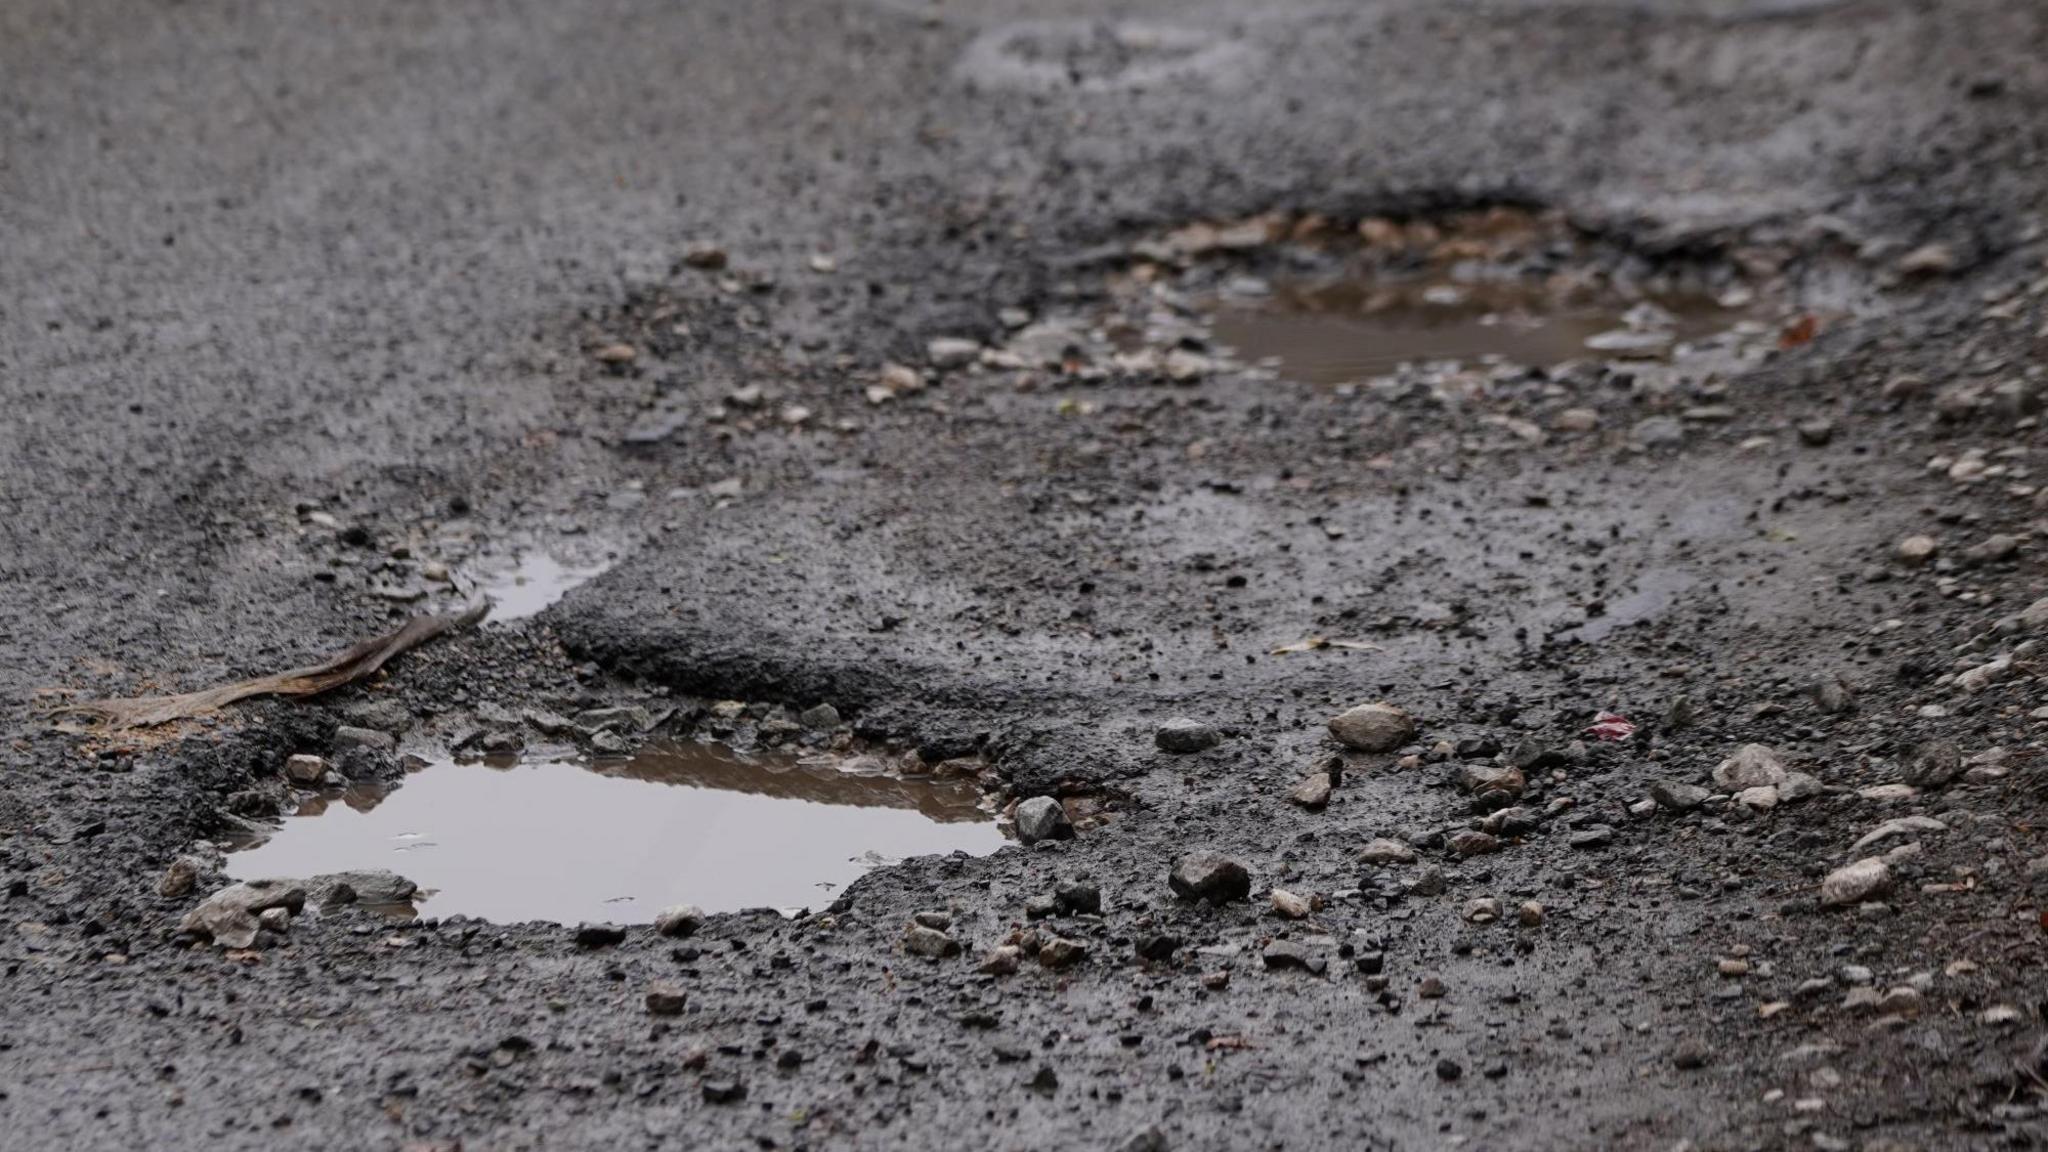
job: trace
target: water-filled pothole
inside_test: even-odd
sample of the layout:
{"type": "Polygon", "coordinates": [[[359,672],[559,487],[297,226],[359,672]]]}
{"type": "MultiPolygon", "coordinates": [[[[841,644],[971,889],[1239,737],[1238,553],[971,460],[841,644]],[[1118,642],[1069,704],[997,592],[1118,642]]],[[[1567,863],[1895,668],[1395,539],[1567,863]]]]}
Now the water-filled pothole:
{"type": "Polygon", "coordinates": [[[603,573],[610,566],[604,563],[584,564],[565,563],[547,552],[535,550],[519,555],[510,567],[489,571],[479,582],[479,590],[492,600],[491,620],[501,622],[529,617],[551,605],[573,588],[603,573]]]}
{"type": "MultiPolygon", "coordinates": [[[[1219,366],[1264,367],[1289,380],[1324,385],[1364,384],[1442,373],[1438,369],[1548,369],[1570,362],[1689,360],[1696,351],[1732,351],[1771,334],[1761,321],[1779,307],[1734,264],[1707,259],[1651,258],[1572,227],[1560,214],[1499,208],[1404,220],[1374,217],[1347,224],[1320,217],[1269,215],[1227,224],[1195,223],[1131,245],[1132,263],[1105,284],[1110,304],[1097,325],[1118,351],[1114,364],[1128,374],[1151,368],[1180,383],[1195,382],[1219,366]]],[[[1042,333],[1027,327],[1012,344],[1026,344],[1018,359],[1039,364],[1042,333]]],[[[1056,333],[1065,368],[1088,350],[1067,333],[1056,333]]]]}
{"type": "Polygon", "coordinates": [[[1386,375],[1404,364],[1449,361],[1476,363],[1493,358],[1521,366],[1548,367],[1576,358],[1662,358],[1680,343],[1698,340],[1729,329],[1744,316],[1704,296],[1665,296],[1631,303],[1611,298],[1579,298],[1540,286],[1509,282],[1460,283],[1434,278],[1407,283],[1352,280],[1275,288],[1264,296],[1226,300],[1214,311],[1213,337],[1243,362],[1273,364],[1285,377],[1305,383],[1335,385],[1386,375]]]}
{"type": "Polygon", "coordinates": [[[766,907],[789,910],[827,905],[839,889],[873,867],[916,855],[992,852],[1005,842],[977,784],[964,778],[918,779],[850,771],[836,760],[779,754],[743,755],[717,745],[665,742],[628,757],[589,762],[534,757],[432,762],[389,791],[364,787],[309,800],[269,839],[229,857],[229,872],[238,878],[303,877],[366,869],[390,869],[420,885],[419,911],[436,915],[462,914],[500,922],[648,921],[665,906],[687,902],[714,912],[766,907]]]}

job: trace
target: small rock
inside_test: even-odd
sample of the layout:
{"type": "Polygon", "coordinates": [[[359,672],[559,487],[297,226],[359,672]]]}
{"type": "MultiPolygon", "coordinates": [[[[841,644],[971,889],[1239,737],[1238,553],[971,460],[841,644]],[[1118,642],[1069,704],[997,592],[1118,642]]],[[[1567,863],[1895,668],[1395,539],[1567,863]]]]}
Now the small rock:
{"type": "Polygon", "coordinates": [[[948,911],[927,911],[913,913],[913,923],[944,932],[950,929],[952,922],[952,916],[948,911]]]}
{"type": "Polygon", "coordinates": [[[1546,909],[1541,903],[1532,900],[1524,903],[1518,908],[1518,919],[1520,924],[1525,927],[1538,927],[1544,922],[1546,909]]]}
{"type": "Polygon", "coordinates": [[[1215,905],[1248,898],[1251,885],[1249,873],[1245,866],[1237,861],[1214,851],[1198,851],[1182,857],[1169,875],[1170,888],[1178,895],[1187,899],[1203,899],[1215,905]]]}
{"type": "Polygon", "coordinates": [[[1733,795],[1734,802],[1753,812],[1766,812],[1775,808],[1779,801],[1778,788],[1769,785],[1741,789],[1733,795]]]}
{"type": "Polygon", "coordinates": [[[1947,832],[1948,826],[1940,820],[1930,817],[1915,815],[1886,821],[1854,843],[1850,850],[1858,852],[1891,838],[1909,836],[1923,832],[1932,833],[1947,832]]]}
{"type": "Polygon", "coordinates": [[[1674,1066],[1682,1070],[1695,1070],[1707,1066],[1711,1061],[1711,1051],[1705,1043],[1695,1038],[1688,1037],[1680,1041],[1673,1050],[1672,1058],[1674,1066]]]}
{"type": "Polygon", "coordinates": [[[1138,938],[1134,945],[1134,950],[1137,956],[1143,959],[1158,962],[1169,962],[1183,943],[1179,937],[1164,933],[1151,933],[1138,938]]]}
{"type": "Polygon", "coordinates": [[[944,932],[919,924],[913,924],[907,929],[903,938],[903,947],[906,953],[935,960],[955,956],[960,950],[960,943],[944,932]]]}
{"type": "Polygon", "coordinates": [[[1520,797],[1526,789],[1526,776],[1519,768],[1482,764],[1465,764],[1460,767],[1457,778],[1458,787],[1478,798],[1497,797],[1508,800],[1520,797]]]}
{"type": "Polygon", "coordinates": [[[336,727],[333,739],[334,747],[341,750],[359,748],[379,753],[393,753],[397,747],[397,739],[384,731],[346,725],[336,727]]]}
{"type": "Polygon", "coordinates": [[[1310,900],[1289,891],[1275,888],[1270,895],[1271,905],[1274,911],[1284,918],[1297,920],[1304,919],[1313,913],[1313,907],[1310,900]]]}
{"type": "Polygon", "coordinates": [[[1047,796],[1035,796],[1020,802],[1014,810],[1019,841],[1027,845],[1050,839],[1060,840],[1073,838],[1074,829],[1063,807],[1058,800],[1047,796]]]}
{"type": "Polygon", "coordinates": [[[608,924],[586,924],[579,925],[574,934],[574,942],[579,948],[592,949],[614,946],[624,942],[626,938],[626,930],[620,926],[608,924]]]}
{"type": "Polygon", "coordinates": [[[698,244],[687,249],[683,257],[683,263],[690,268],[705,271],[717,271],[725,269],[728,264],[728,255],[721,247],[708,244],[698,244]]]}
{"type": "Polygon", "coordinates": [[[1467,830],[1460,832],[1449,838],[1447,845],[1451,851],[1461,857],[1469,857],[1499,852],[1502,843],[1494,836],[1480,831],[1467,830]]]}
{"type": "Polygon", "coordinates": [[[1327,962],[1323,957],[1302,944],[1291,940],[1273,940],[1261,953],[1262,962],[1269,969],[1280,969],[1295,968],[1319,974],[1326,970],[1327,962]]]}
{"type": "Polygon", "coordinates": [[[284,774],[290,783],[304,787],[316,786],[328,770],[328,763],[320,757],[308,754],[295,754],[287,758],[284,768],[284,774]]]}
{"type": "Polygon", "coordinates": [[[645,998],[645,1007],[649,1014],[659,1016],[678,1016],[685,1010],[687,999],[685,990],[674,982],[657,981],[649,985],[645,998]]]}
{"type": "Polygon", "coordinates": [[[1948,275],[1954,272],[1958,266],[1958,259],[1954,249],[1945,244],[1936,242],[1922,245],[1910,250],[1898,258],[1895,266],[1900,275],[1916,278],[1928,278],[1948,275]]]}
{"type": "Polygon", "coordinates": [[[1821,781],[1812,775],[1796,772],[1789,772],[1784,782],[1777,786],[1778,799],[1782,803],[1795,803],[1821,795],[1825,789],[1821,781]]]}
{"type": "Polygon", "coordinates": [[[1939,788],[1950,784],[1964,773],[1966,767],[1959,748],[1952,742],[1937,740],[1919,744],[1910,751],[1902,765],[1901,775],[1905,783],[1918,788],[1939,788]]]}
{"type": "Polygon", "coordinates": [[[1463,1069],[1459,1063],[1449,1058],[1440,1058],[1435,1065],[1436,1074],[1439,1079],[1447,1082],[1456,1081],[1462,1077],[1463,1069]]]}
{"type": "Polygon", "coordinates": [[[1889,866],[1880,858],[1865,858],[1831,872],[1822,882],[1820,896],[1822,905],[1832,907],[1859,903],[1871,897],[1883,894],[1890,886],[1892,879],[1889,866]]]}
{"type": "Polygon", "coordinates": [[[281,935],[288,931],[291,921],[291,912],[285,907],[271,907],[258,914],[258,921],[261,928],[281,935]]]}
{"type": "Polygon", "coordinates": [[[1077,880],[1063,882],[1057,885],[1054,892],[1055,907],[1059,912],[1070,915],[1100,915],[1102,911],[1102,899],[1100,889],[1095,883],[1077,880]]]}
{"type": "Polygon", "coordinates": [[[1995,1027],[2015,1025],[2023,1021],[2023,1015],[2017,1007],[2009,1004],[1999,1004],[1983,1009],[1978,1018],[1981,1024],[1995,1027]]]}
{"type": "Polygon", "coordinates": [[[821,703],[799,713],[798,722],[808,729],[816,731],[828,731],[837,727],[841,722],[840,714],[834,706],[828,703],[821,703]]]}
{"type": "Polygon", "coordinates": [[[409,903],[418,892],[418,884],[389,869],[359,869],[343,872],[323,874],[309,881],[310,894],[324,907],[348,903],[376,906],[394,906],[409,903]]]}
{"type": "Polygon", "coordinates": [[[1499,899],[1491,897],[1480,897],[1466,902],[1463,913],[1464,919],[1474,924],[1489,924],[1499,920],[1503,912],[1503,905],[1499,899]]]}
{"type": "Polygon", "coordinates": [[[1018,946],[1005,944],[994,948],[980,962],[978,969],[982,974],[1001,976],[1011,975],[1018,971],[1022,956],[1022,951],[1018,946]]]}
{"type": "Polygon", "coordinates": [[[172,861],[159,881],[157,889],[160,896],[171,898],[181,897],[192,891],[204,866],[198,858],[190,856],[180,856],[172,861]]]}
{"type": "Polygon", "coordinates": [[[565,734],[573,728],[573,722],[568,717],[543,709],[527,709],[521,715],[524,722],[544,735],[557,736],[565,734]]]}
{"type": "Polygon", "coordinates": [[[255,880],[229,886],[214,893],[180,920],[179,930],[204,935],[223,948],[244,949],[252,945],[260,927],[259,914],[273,908],[283,908],[295,914],[304,906],[306,890],[294,882],[282,880],[255,880]]]}
{"type": "Polygon", "coordinates": [[[1836,427],[1832,420],[1822,417],[1800,422],[1797,426],[1797,431],[1801,440],[1810,446],[1819,447],[1827,445],[1832,440],[1836,427]]]}
{"type": "Polygon", "coordinates": [[[1846,682],[1837,673],[1820,677],[1811,687],[1810,694],[1819,710],[1829,714],[1840,714],[1854,711],[1856,704],[1854,693],[1846,682]]]}
{"type": "Polygon", "coordinates": [[[1439,977],[1433,974],[1429,974],[1424,976],[1417,986],[1417,997],[1424,999],[1440,999],[1447,995],[1448,988],[1445,982],[1439,977]]]}
{"type": "Polygon", "coordinates": [[[654,921],[655,930],[664,937],[686,937],[695,933],[703,923],[706,914],[698,907],[690,904],[679,904],[664,909],[658,913],[654,921]]]}
{"type": "Polygon", "coordinates": [[[704,1080],[700,1089],[703,1100],[708,1103],[717,1104],[735,1103],[745,1099],[746,1089],[743,1084],[732,1080],[704,1080]]]}
{"type": "Polygon", "coordinates": [[[1306,777],[1291,791],[1289,798],[1292,802],[1310,810],[1318,810],[1326,806],[1332,793],[1332,782],[1329,773],[1317,772],[1306,777]]]}
{"type": "Polygon", "coordinates": [[[927,359],[935,368],[950,369],[962,367],[971,363],[979,356],[982,346],[978,341],[966,338],[942,337],[930,341],[927,346],[927,359]]]}
{"type": "Polygon", "coordinates": [[[1778,754],[1767,746],[1752,743],[1743,745],[1732,755],[1716,766],[1712,774],[1715,784],[1725,791],[1734,792],[1768,785],[1773,786],[1783,783],[1788,775],[1778,754]]]}
{"type": "Polygon", "coordinates": [[[1437,869],[1432,868],[1426,870],[1409,885],[1407,890],[1410,895],[1421,898],[1432,898],[1443,894],[1448,888],[1448,881],[1444,873],[1437,869]]]}
{"type": "Polygon", "coordinates": [[[1614,829],[1610,826],[1597,824],[1571,834],[1566,841],[1570,847],[1588,850],[1607,846],[1613,841],[1614,829]]]}
{"type": "Polygon", "coordinates": [[[1968,565],[1979,566],[2001,562],[2012,558],[2019,551],[2020,541],[2016,536],[2000,533],[1992,535],[1963,551],[1962,558],[1968,565]]]}
{"type": "Polygon", "coordinates": [[[1176,718],[1163,723],[1155,730],[1155,742],[1158,748],[1169,753],[1182,754],[1197,753],[1216,746],[1221,740],[1221,734],[1212,726],[1192,719],[1176,718]]]}
{"type": "Polygon", "coordinates": [[[1652,784],[1650,791],[1652,799],[1661,807],[1674,812],[1689,812],[1701,806],[1711,794],[1708,789],[1696,785],[1660,780],[1652,784]]]}
{"type": "Polygon", "coordinates": [[[1676,418],[1668,416],[1652,416],[1639,421],[1631,429],[1631,439],[1637,444],[1646,448],[1672,447],[1681,444],[1685,439],[1686,431],[1682,422],[1676,418]]]}
{"type": "Polygon", "coordinates": [[[1081,941],[1055,936],[1046,941],[1039,950],[1038,959],[1041,966],[1051,969],[1065,968],[1085,960],[1088,953],[1088,946],[1081,941]]]}
{"type": "Polygon", "coordinates": [[[1348,747],[1365,752],[1387,752],[1413,740],[1417,730],[1414,720],[1403,710],[1387,703],[1371,703],[1355,707],[1331,719],[1328,723],[1329,732],[1341,743],[1348,747]]]}
{"type": "Polygon", "coordinates": [[[1360,853],[1359,860],[1364,863],[1380,865],[1413,863],[1418,857],[1413,848],[1402,841],[1386,838],[1378,838],[1369,842],[1360,853]]]}
{"type": "Polygon", "coordinates": [[[1879,1007],[1881,1011],[1907,1017],[1914,1017],[1920,1014],[1924,1002],[1921,992],[1910,986],[1898,986],[1887,991],[1880,1000],[1879,1007]]]}
{"type": "Polygon", "coordinates": [[[1939,544],[1934,538],[1923,535],[1908,536],[1900,541],[1896,548],[1896,557],[1903,565],[1916,568],[1924,566],[1935,556],[1939,548],[1939,544]]]}

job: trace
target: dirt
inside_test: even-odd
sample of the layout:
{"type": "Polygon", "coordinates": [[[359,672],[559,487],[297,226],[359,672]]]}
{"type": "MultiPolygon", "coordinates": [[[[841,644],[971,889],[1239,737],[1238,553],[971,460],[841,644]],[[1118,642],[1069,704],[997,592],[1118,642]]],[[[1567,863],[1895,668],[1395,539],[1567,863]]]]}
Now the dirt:
{"type": "MultiPolygon", "coordinates": [[[[42,1148],[1036,1147],[1977,1148],[2042,1141],[2043,776],[2034,632],[2048,271],[2042,202],[2048,23],[2031,3],[1232,4],[316,5],[257,10],[200,0],[149,12],[97,3],[9,5],[0,29],[0,617],[9,641],[0,815],[0,1145],[42,1148]],[[220,845],[353,817],[294,820],[287,756],[319,755],[378,815],[460,780],[535,781],[448,762],[558,742],[592,764],[702,739],[754,756],[872,756],[888,780],[943,775],[1016,823],[1055,797],[1073,835],[877,865],[803,912],[712,912],[691,932],[575,924],[283,900],[246,950],[178,926],[240,871],[220,845]],[[1743,323],[1648,354],[1409,361],[1325,385],[1231,345],[1212,304],[1242,289],[1413,275],[1476,218],[1542,237],[1534,248],[1454,257],[1592,285],[1615,306],[1686,293],[1739,302],[1743,323]],[[311,662],[455,601],[502,560],[541,554],[594,575],[532,614],[437,640],[319,701],[254,701],[146,733],[65,734],[44,722],[50,700],[192,691],[311,662]],[[1382,752],[1343,748],[1327,721],[1379,699],[1410,713],[1416,731],[1382,752]],[[1168,875],[1198,851],[1243,865],[1248,899],[1185,900],[1168,875]],[[1825,876],[1877,856],[1889,882],[1841,906],[1822,903],[1825,876]],[[1748,743],[1782,774],[1766,796],[1712,779],[1748,743]]],[[[602,835],[572,813],[523,803],[560,838],[602,835]]],[[[560,778],[675,799],[685,790],[571,772],[560,778]]]]}

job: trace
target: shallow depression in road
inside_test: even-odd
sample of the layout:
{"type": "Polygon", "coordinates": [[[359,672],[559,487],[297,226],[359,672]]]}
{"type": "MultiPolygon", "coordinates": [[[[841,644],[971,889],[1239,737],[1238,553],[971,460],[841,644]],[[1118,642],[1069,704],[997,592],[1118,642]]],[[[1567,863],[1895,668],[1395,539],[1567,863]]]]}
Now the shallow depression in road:
{"type": "Polygon", "coordinates": [[[480,590],[492,601],[491,620],[501,622],[525,618],[536,614],[566,595],[568,591],[604,572],[609,564],[568,564],[545,552],[534,551],[522,554],[511,567],[490,573],[480,583],[480,590]]]}
{"type": "Polygon", "coordinates": [[[440,916],[463,914],[496,921],[648,921],[666,905],[688,902],[713,912],[762,907],[790,910],[827,905],[839,889],[873,867],[914,855],[992,852],[1005,842],[973,781],[923,780],[848,771],[832,758],[739,754],[717,745],[667,742],[632,756],[588,763],[532,758],[432,762],[391,791],[361,788],[310,800],[267,841],[229,857],[229,872],[238,877],[305,877],[358,869],[389,868],[420,885],[419,911],[440,916]]]}
{"type": "Polygon", "coordinates": [[[1577,298],[1546,286],[1511,282],[1462,283],[1433,277],[1405,282],[1359,280],[1277,287],[1262,295],[1226,298],[1215,307],[1213,331],[1217,340],[1246,362],[1271,362],[1286,379],[1333,386],[1390,373],[1404,363],[1451,361],[1474,363],[1489,357],[1524,366],[1547,367],[1569,360],[1665,356],[1677,342],[1699,339],[1728,329],[1744,316],[1704,296],[1673,296],[1634,302],[1577,298]]]}

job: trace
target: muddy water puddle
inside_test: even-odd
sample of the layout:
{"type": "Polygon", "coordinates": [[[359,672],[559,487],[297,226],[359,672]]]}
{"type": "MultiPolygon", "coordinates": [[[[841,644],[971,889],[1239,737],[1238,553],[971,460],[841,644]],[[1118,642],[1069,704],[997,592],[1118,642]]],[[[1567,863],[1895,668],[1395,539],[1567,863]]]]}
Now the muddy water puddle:
{"type": "Polygon", "coordinates": [[[478,589],[492,601],[491,620],[501,622],[533,616],[557,601],[574,588],[603,573],[610,566],[604,563],[578,564],[565,562],[546,552],[530,551],[517,557],[510,565],[487,572],[479,581],[478,589]]]}
{"type": "Polygon", "coordinates": [[[1316,285],[1276,287],[1261,295],[1229,297],[1214,304],[1212,333],[1242,362],[1269,365],[1287,379],[1318,385],[1346,384],[1385,375],[1404,365],[1451,361],[1473,364],[1494,359],[1523,366],[1550,367],[1572,359],[1665,358],[1677,346],[1727,331],[1746,316],[1706,296],[1667,296],[1633,301],[1576,297],[1543,286],[1508,282],[1466,284],[1432,278],[1407,284],[1351,280],[1316,285]]]}
{"type": "Polygon", "coordinates": [[[419,884],[418,912],[438,916],[462,914],[499,922],[646,922],[668,904],[691,903],[713,912],[769,907],[785,910],[824,907],[847,884],[872,868],[914,855],[992,852],[1005,842],[976,785],[964,779],[924,780],[848,771],[836,761],[781,754],[743,755],[717,745],[666,742],[632,756],[592,762],[534,757],[432,762],[391,790],[362,788],[310,799],[269,839],[228,856],[231,875],[305,877],[364,869],[389,869],[419,884]]]}

